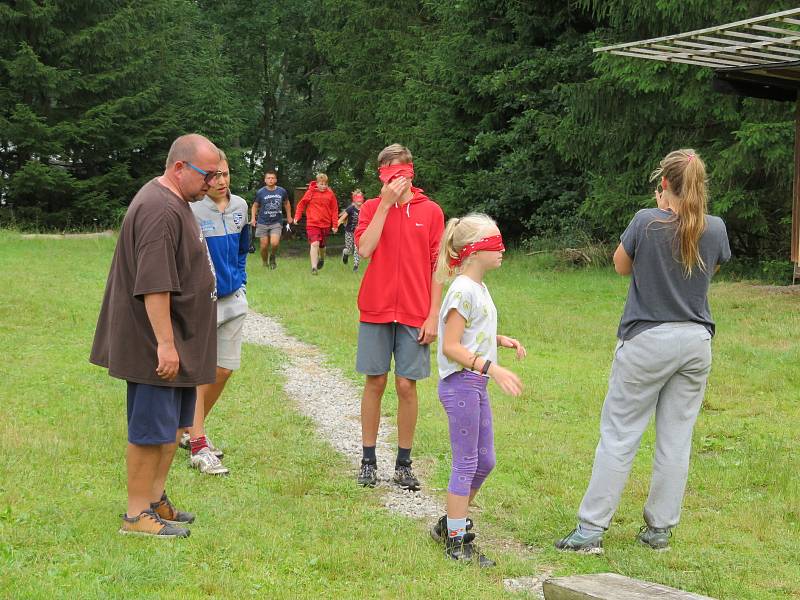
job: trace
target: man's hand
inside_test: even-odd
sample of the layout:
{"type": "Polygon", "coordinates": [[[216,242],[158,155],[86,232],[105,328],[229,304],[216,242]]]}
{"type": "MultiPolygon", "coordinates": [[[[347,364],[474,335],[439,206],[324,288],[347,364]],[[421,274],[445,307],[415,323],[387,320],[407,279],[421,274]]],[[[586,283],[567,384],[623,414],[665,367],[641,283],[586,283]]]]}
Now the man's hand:
{"type": "Polygon", "coordinates": [[[519,359],[525,358],[527,356],[527,352],[523,345],[517,340],[503,335],[497,335],[497,342],[499,346],[507,348],[512,348],[516,349],[516,358],[519,359]]]}
{"type": "Polygon", "coordinates": [[[417,340],[420,345],[428,345],[437,339],[438,331],[438,315],[430,315],[423,324],[419,331],[418,339],[417,340]]]}
{"type": "Polygon", "coordinates": [[[398,177],[382,187],[381,192],[381,206],[385,208],[391,207],[391,205],[398,204],[411,186],[411,181],[403,177],[398,177]]]}
{"type": "Polygon", "coordinates": [[[250,221],[250,225],[253,227],[257,226],[256,225],[256,219],[254,216],[250,221]]]}
{"type": "Polygon", "coordinates": [[[173,381],[178,374],[180,361],[178,353],[173,342],[158,343],[157,351],[158,363],[156,372],[159,377],[167,381],[173,381]]]}

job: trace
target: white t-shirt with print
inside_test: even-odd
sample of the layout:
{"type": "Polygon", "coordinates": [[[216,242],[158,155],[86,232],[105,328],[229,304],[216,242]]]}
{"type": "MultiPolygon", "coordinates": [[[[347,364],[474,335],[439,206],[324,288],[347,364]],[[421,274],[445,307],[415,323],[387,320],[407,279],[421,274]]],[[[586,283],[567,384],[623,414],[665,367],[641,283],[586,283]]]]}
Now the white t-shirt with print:
{"type": "Polygon", "coordinates": [[[487,288],[483,283],[478,283],[465,275],[459,275],[452,283],[443,300],[439,316],[438,333],[438,347],[437,356],[439,376],[443,379],[448,376],[463,369],[462,365],[447,358],[442,351],[445,321],[451,309],[455,309],[467,320],[461,341],[462,345],[471,352],[497,364],[497,311],[487,288]]]}

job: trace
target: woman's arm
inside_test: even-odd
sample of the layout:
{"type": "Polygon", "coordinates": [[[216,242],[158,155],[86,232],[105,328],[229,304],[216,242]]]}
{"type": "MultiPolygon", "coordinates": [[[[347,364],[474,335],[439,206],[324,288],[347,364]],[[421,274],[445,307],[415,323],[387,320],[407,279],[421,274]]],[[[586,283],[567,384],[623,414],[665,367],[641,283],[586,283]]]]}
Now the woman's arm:
{"type": "Polygon", "coordinates": [[[613,256],[613,260],[616,272],[620,275],[630,275],[632,272],[633,262],[628,254],[622,244],[619,244],[613,256]]]}

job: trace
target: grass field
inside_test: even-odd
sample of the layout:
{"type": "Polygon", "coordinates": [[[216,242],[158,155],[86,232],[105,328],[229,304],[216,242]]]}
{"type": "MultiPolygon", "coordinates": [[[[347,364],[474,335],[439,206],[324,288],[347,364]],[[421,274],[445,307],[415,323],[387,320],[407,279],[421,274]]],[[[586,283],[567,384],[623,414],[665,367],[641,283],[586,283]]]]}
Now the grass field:
{"type": "MultiPolygon", "coordinates": [[[[314,436],[309,422],[295,413],[281,389],[281,355],[267,348],[245,346],[243,367],[233,378],[209,424],[216,442],[228,447],[229,478],[205,478],[188,469],[179,454],[168,487],[180,507],[199,513],[191,539],[171,542],[126,538],[116,533],[124,506],[124,385],[88,363],[87,358],[114,240],[21,240],[13,233],[0,231],[0,345],[4,352],[0,390],[0,597],[45,598],[276,597],[364,597],[445,598],[465,594],[483,598],[506,597],[501,579],[553,566],[558,574],[612,571],[722,598],[800,598],[800,492],[797,473],[800,456],[799,296],[743,283],[721,282],[713,286],[712,307],[718,322],[714,364],[705,405],[695,432],[694,453],[682,522],[667,553],[657,554],[633,544],[646,494],[654,438],[648,432],[601,557],[562,555],[552,549],[552,541],[574,526],[574,514],[588,480],[616,327],[628,283],[609,270],[555,271],[548,257],[512,254],[488,281],[500,313],[501,331],[522,339],[530,353],[524,363],[505,362],[519,373],[527,386],[523,396],[513,400],[493,390],[498,466],[479,497],[478,519],[497,534],[542,548],[532,559],[501,552],[499,568],[483,573],[447,563],[427,536],[425,525],[384,512],[374,492],[356,488],[349,463],[314,436]]],[[[248,297],[255,310],[279,317],[292,333],[321,347],[333,363],[354,379],[358,276],[332,257],[318,277],[310,277],[306,257],[281,259],[278,271],[265,271],[251,255],[248,297]]],[[[431,378],[420,386],[421,406],[414,456],[432,488],[445,488],[450,464],[446,422],[431,378]]],[[[392,415],[396,398],[388,393],[384,412],[392,415]]]]}

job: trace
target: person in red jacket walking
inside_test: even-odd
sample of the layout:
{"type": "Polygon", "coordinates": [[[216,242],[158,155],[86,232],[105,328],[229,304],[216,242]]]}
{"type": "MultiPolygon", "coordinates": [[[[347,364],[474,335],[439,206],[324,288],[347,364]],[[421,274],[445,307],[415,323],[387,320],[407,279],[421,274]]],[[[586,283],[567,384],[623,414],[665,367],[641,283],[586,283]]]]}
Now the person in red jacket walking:
{"type": "Polygon", "coordinates": [[[411,468],[411,451],[418,413],[416,381],[430,376],[430,343],[436,339],[442,287],[433,277],[444,224],[442,209],[412,183],[414,173],[411,152],[401,144],[393,144],[381,151],[378,157],[379,177],[384,184],[380,196],[363,203],[355,236],[355,242],[361,257],[370,259],[358,296],[360,315],[356,370],[366,376],[361,408],[363,456],[357,482],[365,487],[377,484],[376,446],[382,396],[386,387],[392,355],[395,361],[395,384],[398,400],[398,450],[393,481],[402,488],[415,491],[421,487],[411,468]]]}
{"type": "Polygon", "coordinates": [[[318,173],[314,182],[309,183],[308,189],[297,206],[293,221],[296,225],[306,211],[306,230],[310,248],[311,274],[315,275],[324,265],[326,241],[329,231],[336,233],[338,229],[338,203],[334,192],[328,185],[328,178],[326,174],[318,173]]]}

